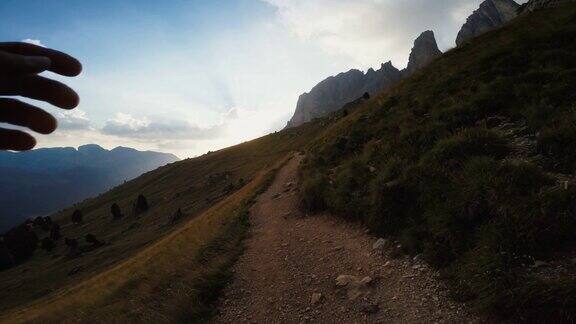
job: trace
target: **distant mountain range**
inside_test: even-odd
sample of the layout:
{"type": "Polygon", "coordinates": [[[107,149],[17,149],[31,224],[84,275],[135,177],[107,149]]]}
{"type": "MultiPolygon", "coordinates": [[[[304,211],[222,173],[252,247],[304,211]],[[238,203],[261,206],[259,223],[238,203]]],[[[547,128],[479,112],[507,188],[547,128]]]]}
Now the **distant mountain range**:
{"type": "MultiPolygon", "coordinates": [[[[408,66],[401,71],[394,67],[391,62],[382,65],[378,71],[370,69],[365,73],[355,69],[329,77],[312,88],[310,92],[302,94],[299,98],[294,115],[287,124],[287,127],[295,127],[312,120],[338,110],[361,97],[365,92],[376,94],[397,84],[402,78],[407,77],[426,66],[443,53],[438,48],[433,31],[425,31],[415,40],[414,45],[410,54],[408,66]]],[[[459,47],[471,39],[491,30],[501,26],[517,16],[520,5],[512,0],[485,0],[476,11],[470,15],[458,34],[456,42],[459,47]]]]}
{"type": "Polygon", "coordinates": [[[163,165],[180,160],[175,155],[148,151],[145,152],[123,147],[107,150],[97,145],[92,144],[81,146],[77,149],[69,147],[61,148],[46,148],[23,152],[0,152],[0,233],[27,218],[48,214],[92,196],[96,195],[124,182],[163,165]]]}

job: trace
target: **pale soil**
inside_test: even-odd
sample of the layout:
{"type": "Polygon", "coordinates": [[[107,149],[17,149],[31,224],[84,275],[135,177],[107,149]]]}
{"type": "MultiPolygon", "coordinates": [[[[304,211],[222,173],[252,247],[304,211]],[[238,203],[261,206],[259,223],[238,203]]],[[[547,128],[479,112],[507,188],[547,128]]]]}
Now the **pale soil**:
{"type": "Polygon", "coordinates": [[[246,251],[234,267],[234,280],[226,289],[218,304],[218,314],[215,319],[215,323],[301,323],[305,322],[336,323],[455,323],[480,322],[464,305],[453,302],[447,296],[447,290],[434,271],[419,262],[407,257],[392,259],[390,255],[393,247],[389,247],[382,253],[372,252],[372,246],[376,239],[370,236],[360,227],[343,222],[330,215],[305,216],[298,208],[297,185],[289,185],[297,181],[297,167],[302,157],[295,157],[280,171],[271,187],[259,197],[250,214],[250,234],[246,242],[246,251]],[[335,279],[340,275],[352,275],[360,278],[371,277],[372,281],[363,291],[363,295],[353,300],[347,296],[346,287],[337,287],[335,279]],[[314,305],[311,300],[314,293],[322,293],[322,300],[314,305]]]}

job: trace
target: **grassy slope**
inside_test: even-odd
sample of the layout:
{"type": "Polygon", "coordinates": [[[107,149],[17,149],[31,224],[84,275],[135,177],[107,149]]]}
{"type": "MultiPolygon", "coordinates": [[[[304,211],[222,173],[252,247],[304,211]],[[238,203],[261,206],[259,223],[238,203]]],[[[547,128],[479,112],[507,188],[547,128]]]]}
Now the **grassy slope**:
{"type": "Polygon", "coordinates": [[[255,191],[264,184],[263,175],[292,151],[301,148],[316,135],[320,127],[313,124],[269,135],[259,139],[193,159],[182,161],[157,169],[100,196],[63,211],[53,216],[62,226],[63,236],[76,237],[83,241],[83,236],[90,233],[111,244],[74,259],[67,259],[64,243],[59,240],[57,249],[52,254],[39,249],[28,262],[0,273],[0,303],[5,320],[40,318],[44,320],[122,318],[129,320],[173,320],[178,313],[185,317],[198,316],[202,313],[201,301],[208,299],[209,295],[199,297],[201,285],[220,282],[209,277],[222,275],[222,271],[238,252],[242,226],[238,223],[255,191]],[[129,208],[140,192],[148,198],[151,210],[138,217],[130,215],[129,208]],[[108,208],[116,201],[127,215],[122,220],[113,221],[108,208]],[[70,214],[76,207],[84,212],[84,223],[76,226],[70,222],[70,214]],[[213,182],[207,181],[207,175],[229,172],[229,179],[213,182]],[[178,224],[172,224],[170,219],[179,207],[187,217],[178,224]],[[235,187],[232,194],[223,194],[231,184],[235,187]],[[229,242],[231,246],[218,246],[217,241],[229,242]],[[192,306],[177,307],[175,303],[188,303],[192,306]],[[81,270],[71,275],[72,269],[81,270]],[[215,251],[219,252],[217,257],[213,257],[215,251]],[[240,179],[247,185],[241,185],[240,179]]]}
{"type": "Polygon", "coordinates": [[[551,275],[528,267],[535,260],[553,260],[556,265],[573,256],[575,251],[569,248],[576,238],[576,184],[573,180],[576,158],[576,5],[521,17],[505,28],[486,34],[467,45],[450,51],[419,73],[340,119],[313,143],[302,171],[304,180],[303,199],[309,209],[327,209],[349,219],[365,222],[374,232],[397,237],[409,254],[421,253],[453,280],[455,296],[473,301],[482,309],[522,319],[553,318],[573,321],[576,317],[576,286],[573,265],[563,264],[564,273],[551,275]]]}

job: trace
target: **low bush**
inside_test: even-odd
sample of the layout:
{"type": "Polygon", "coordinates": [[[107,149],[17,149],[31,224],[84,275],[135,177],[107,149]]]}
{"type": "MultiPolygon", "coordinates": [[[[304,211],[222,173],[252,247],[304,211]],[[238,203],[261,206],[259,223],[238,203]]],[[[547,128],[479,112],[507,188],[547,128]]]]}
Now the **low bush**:
{"type": "Polygon", "coordinates": [[[572,172],[576,167],[576,127],[573,125],[566,125],[568,126],[552,127],[545,128],[540,134],[538,138],[538,152],[553,159],[554,163],[551,167],[563,172],[572,172]]]}
{"type": "Polygon", "coordinates": [[[368,191],[368,187],[366,184],[370,182],[371,175],[369,168],[361,159],[352,159],[336,170],[333,181],[333,185],[327,196],[327,204],[329,209],[350,219],[360,219],[367,210],[365,201],[368,191]]]}
{"type": "Polygon", "coordinates": [[[301,187],[302,193],[302,203],[305,209],[309,211],[320,211],[326,209],[327,205],[325,199],[329,184],[327,178],[319,174],[310,175],[303,179],[301,187]]]}
{"type": "Polygon", "coordinates": [[[431,163],[435,162],[444,163],[448,163],[452,161],[459,162],[463,162],[470,157],[479,156],[489,156],[497,158],[503,158],[509,151],[506,141],[499,136],[496,132],[479,128],[471,128],[462,130],[451,137],[438,141],[434,148],[424,157],[425,163],[431,163]]]}

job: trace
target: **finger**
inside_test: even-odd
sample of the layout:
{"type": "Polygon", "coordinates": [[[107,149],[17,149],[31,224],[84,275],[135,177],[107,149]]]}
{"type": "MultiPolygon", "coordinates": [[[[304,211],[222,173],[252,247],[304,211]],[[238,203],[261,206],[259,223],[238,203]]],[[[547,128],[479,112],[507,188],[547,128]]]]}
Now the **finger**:
{"type": "Polygon", "coordinates": [[[41,56],[48,57],[51,61],[51,66],[49,70],[56,73],[66,76],[75,76],[81,73],[82,69],[81,63],[73,57],[67,54],[54,50],[31,44],[19,42],[9,42],[7,43],[0,43],[0,51],[4,51],[25,56],[41,56]]]}
{"type": "Polygon", "coordinates": [[[51,60],[47,57],[41,56],[26,56],[5,52],[0,51],[0,71],[6,74],[36,74],[50,69],[51,64],[51,60]]]}
{"type": "Polygon", "coordinates": [[[60,82],[36,75],[27,75],[23,76],[8,78],[4,78],[0,77],[0,95],[18,96],[22,96],[34,99],[48,102],[60,108],[69,109],[75,108],[79,103],[79,97],[76,92],[67,86],[60,82]]]}
{"type": "Polygon", "coordinates": [[[41,109],[15,99],[0,98],[0,122],[8,123],[29,128],[37,132],[44,134],[52,133],[57,128],[57,121],[53,116],[41,109]]]}
{"type": "Polygon", "coordinates": [[[22,151],[31,150],[36,144],[36,140],[30,135],[22,131],[6,129],[0,128],[0,150],[7,150],[22,151]]]}

